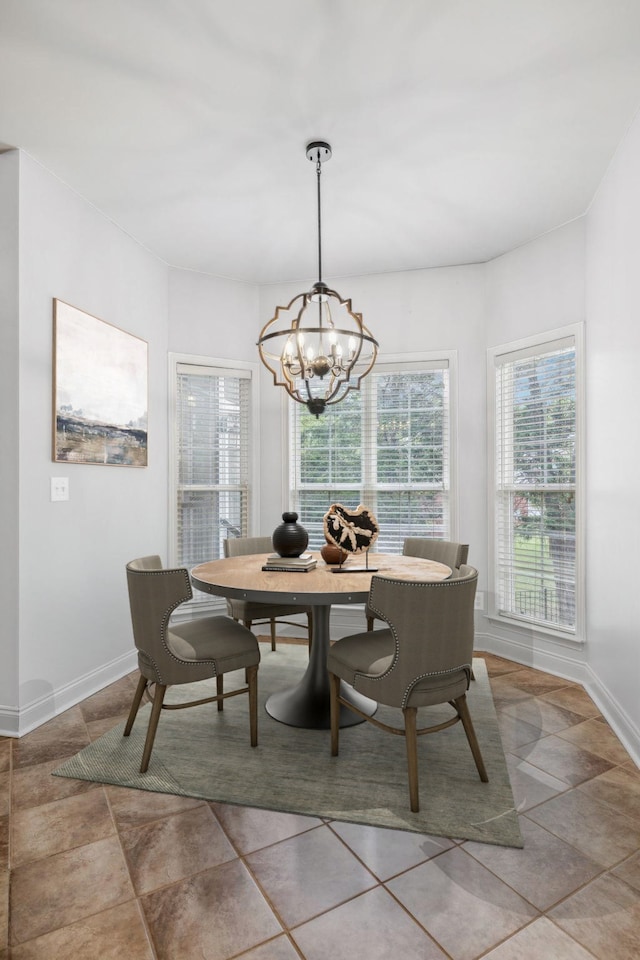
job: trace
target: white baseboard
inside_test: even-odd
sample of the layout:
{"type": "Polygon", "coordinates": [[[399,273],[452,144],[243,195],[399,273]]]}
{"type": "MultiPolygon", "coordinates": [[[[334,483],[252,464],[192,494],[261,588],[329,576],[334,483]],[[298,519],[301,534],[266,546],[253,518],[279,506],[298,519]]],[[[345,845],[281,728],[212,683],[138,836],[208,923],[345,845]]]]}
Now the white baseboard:
{"type": "Polygon", "coordinates": [[[640,768],[640,731],[628,715],[611,695],[608,689],[591,670],[587,667],[589,678],[585,686],[586,691],[591,697],[625,748],[629,753],[636,765],[640,768]]]}
{"type": "Polygon", "coordinates": [[[0,707],[0,735],[12,737],[21,737],[134,670],[137,666],[137,652],[133,649],[124,655],[77,679],[33,701],[18,711],[14,708],[0,707]]]}

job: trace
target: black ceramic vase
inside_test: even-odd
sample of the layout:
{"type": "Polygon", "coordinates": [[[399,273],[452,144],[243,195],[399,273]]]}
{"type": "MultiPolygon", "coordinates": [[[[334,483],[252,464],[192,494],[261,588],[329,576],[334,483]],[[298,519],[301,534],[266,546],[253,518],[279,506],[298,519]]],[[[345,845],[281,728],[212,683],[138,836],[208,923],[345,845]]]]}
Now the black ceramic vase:
{"type": "Polygon", "coordinates": [[[304,552],[308,544],[308,534],[304,527],[297,523],[298,514],[294,512],[285,512],[282,516],[283,522],[273,531],[272,540],[274,550],[282,557],[298,557],[304,552]]]}

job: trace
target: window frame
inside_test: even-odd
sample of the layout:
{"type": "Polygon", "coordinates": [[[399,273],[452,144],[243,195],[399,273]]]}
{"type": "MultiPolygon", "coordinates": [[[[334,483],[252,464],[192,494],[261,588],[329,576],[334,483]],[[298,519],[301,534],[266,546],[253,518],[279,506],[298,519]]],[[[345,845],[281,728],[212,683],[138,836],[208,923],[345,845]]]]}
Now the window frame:
{"type": "MultiPolygon", "coordinates": [[[[437,369],[447,366],[449,375],[449,460],[448,464],[449,484],[448,510],[449,514],[449,539],[457,541],[459,526],[458,450],[458,350],[439,350],[409,353],[380,355],[370,375],[382,372],[399,372],[424,369],[428,366],[437,369]]],[[[292,491],[290,486],[291,468],[291,419],[294,408],[294,402],[286,395],[282,402],[282,433],[284,440],[285,454],[282,459],[282,510],[295,509],[291,501],[292,491]]],[[[367,393],[367,379],[362,381],[360,393],[367,393]]],[[[366,504],[366,470],[362,485],[364,491],[366,504]]],[[[385,490],[385,484],[381,484],[380,489],[385,490]]]]}
{"type": "Polygon", "coordinates": [[[488,618],[493,621],[573,644],[585,642],[585,522],[584,513],[585,455],[584,324],[580,322],[493,347],[487,348],[487,469],[488,513],[488,585],[489,591],[488,618]],[[575,571],[575,629],[545,624],[533,618],[502,613],[497,602],[499,581],[498,563],[499,517],[497,502],[497,395],[496,372],[502,357],[508,362],[517,360],[519,355],[539,356],[557,350],[572,340],[575,352],[575,571]]]}
{"type": "MultiPolygon", "coordinates": [[[[247,536],[252,536],[259,521],[258,512],[260,499],[259,492],[260,438],[259,366],[258,362],[225,359],[170,352],[168,356],[168,419],[169,425],[168,456],[169,463],[168,504],[168,562],[170,566],[180,566],[178,559],[178,522],[177,499],[179,482],[178,455],[177,386],[179,365],[205,367],[213,376],[238,376],[249,379],[249,412],[247,461],[248,465],[247,536]]],[[[187,610],[191,607],[197,607],[198,612],[213,611],[225,608],[225,598],[201,595],[180,609],[187,610]]]]}

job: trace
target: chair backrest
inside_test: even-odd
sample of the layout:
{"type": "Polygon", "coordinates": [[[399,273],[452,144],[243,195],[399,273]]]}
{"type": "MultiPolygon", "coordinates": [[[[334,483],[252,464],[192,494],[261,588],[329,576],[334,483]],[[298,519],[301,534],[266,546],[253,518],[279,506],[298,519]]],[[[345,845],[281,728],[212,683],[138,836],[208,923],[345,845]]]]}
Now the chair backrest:
{"type": "Polygon", "coordinates": [[[224,557],[226,558],[254,554],[273,553],[273,546],[271,536],[262,536],[260,537],[230,538],[223,541],[224,557]]]}
{"type": "Polygon", "coordinates": [[[423,538],[406,538],[403,545],[403,555],[417,557],[443,563],[456,571],[462,564],[467,563],[469,545],[444,540],[423,538]]]}
{"type": "Polygon", "coordinates": [[[188,571],[184,568],[163,569],[160,556],[154,555],[133,560],[127,564],[126,570],[134,640],[138,653],[140,670],[147,677],[161,683],[173,682],[169,678],[175,674],[176,659],[171,654],[166,644],[170,614],[182,603],[192,598],[192,592],[188,571]]]}
{"type": "MultiPolygon", "coordinates": [[[[375,681],[381,694],[380,701],[395,706],[406,706],[416,688],[426,690],[430,685],[445,689],[447,678],[470,677],[474,642],[474,603],[478,574],[474,567],[463,565],[455,578],[436,582],[421,582],[397,580],[378,575],[373,575],[368,604],[376,615],[387,622],[395,641],[395,655],[388,669],[375,681]]],[[[428,698],[413,705],[444,701],[428,698]]],[[[359,685],[357,689],[369,696],[375,696],[359,685]]]]}

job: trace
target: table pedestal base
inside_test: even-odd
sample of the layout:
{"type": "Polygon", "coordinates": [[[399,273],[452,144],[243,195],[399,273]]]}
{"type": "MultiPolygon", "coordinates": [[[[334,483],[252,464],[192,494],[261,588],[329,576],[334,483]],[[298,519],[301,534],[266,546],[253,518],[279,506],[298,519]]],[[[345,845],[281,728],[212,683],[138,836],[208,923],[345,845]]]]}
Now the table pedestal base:
{"type": "MultiPolygon", "coordinates": [[[[307,671],[297,685],[271,695],[266,702],[266,711],[273,718],[288,725],[311,729],[330,729],[330,697],[329,678],[326,663],[329,646],[329,624],[330,606],[313,606],[313,639],[307,671]]],[[[376,712],[378,706],[376,702],[360,694],[341,681],[341,695],[370,717],[376,712]]],[[[341,704],[340,711],[340,728],[365,722],[362,718],[341,704]]]]}

